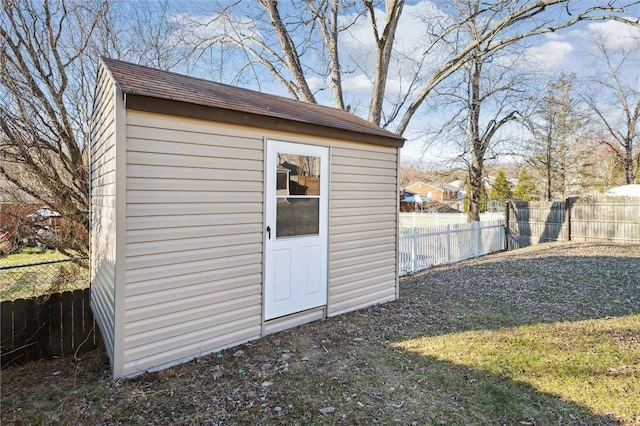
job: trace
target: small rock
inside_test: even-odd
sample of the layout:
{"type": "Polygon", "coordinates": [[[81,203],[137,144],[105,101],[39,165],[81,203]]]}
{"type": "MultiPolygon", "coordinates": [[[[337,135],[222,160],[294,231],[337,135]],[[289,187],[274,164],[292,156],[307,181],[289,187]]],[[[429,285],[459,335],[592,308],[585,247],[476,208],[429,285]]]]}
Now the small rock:
{"type": "Polygon", "coordinates": [[[232,355],[235,357],[239,357],[243,355],[244,353],[244,351],[243,350],[239,350],[237,351],[232,355]]]}
{"type": "Polygon", "coordinates": [[[268,370],[272,368],[272,364],[268,363],[264,363],[263,365],[262,363],[261,370],[264,371],[268,370]]]}
{"type": "Polygon", "coordinates": [[[334,407],[326,407],[319,409],[320,413],[324,414],[322,415],[327,415],[332,413],[336,410],[335,409],[334,407]]]}
{"type": "Polygon", "coordinates": [[[361,337],[357,337],[359,338],[354,338],[353,341],[356,342],[363,342],[365,339],[361,337]]]}
{"type": "Polygon", "coordinates": [[[305,356],[306,357],[304,357],[300,360],[303,362],[308,362],[309,360],[309,358],[305,356]]]}
{"type": "Polygon", "coordinates": [[[281,359],[284,361],[286,361],[290,359],[291,357],[292,356],[287,353],[285,353],[281,355],[281,359]]]}
{"type": "Polygon", "coordinates": [[[273,382],[271,381],[266,381],[262,383],[262,387],[267,388],[267,387],[271,387],[273,384],[273,382]]]}

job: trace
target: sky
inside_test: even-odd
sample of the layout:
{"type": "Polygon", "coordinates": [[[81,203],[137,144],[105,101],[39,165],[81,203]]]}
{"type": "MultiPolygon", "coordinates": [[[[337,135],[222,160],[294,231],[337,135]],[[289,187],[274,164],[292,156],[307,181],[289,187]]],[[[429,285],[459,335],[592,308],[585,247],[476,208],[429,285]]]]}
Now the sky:
{"type": "MultiPolygon", "coordinates": [[[[602,34],[604,43],[609,49],[629,48],[640,41],[640,29],[612,21],[602,22],[583,22],[569,28],[530,39],[522,44],[521,53],[527,59],[525,65],[521,63],[522,71],[534,71],[540,83],[555,78],[560,72],[575,73],[578,79],[596,77],[602,70],[596,58],[593,41],[595,34],[602,34]]],[[[426,18],[433,18],[444,21],[448,18],[445,10],[435,5],[447,3],[442,1],[410,0],[405,5],[394,43],[394,61],[390,70],[386,96],[392,99],[405,91],[409,83],[408,77],[418,65],[423,47],[431,40],[422,29],[426,18]]],[[[340,53],[343,60],[343,80],[346,102],[354,113],[366,119],[368,111],[370,90],[372,86],[370,77],[375,63],[374,49],[369,20],[360,18],[340,37],[340,53]]],[[[202,77],[288,97],[287,92],[260,67],[246,68],[246,57],[237,51],[232,53],[212,49],[200,57],[200,63],[189,69],[189,73],[202,77]],[[214,70],[216,61],[224,61],[225,70],[214,70]]],[[[404,158],[429,162],[448,159],[456,154],[455,148],[427,142],[425,129],[432,127],[446,118],[446,109],[436,105],[424,105],[413,120],[405,135],[408,139],[402,154],[404,158]]],[[[191,44],[214,37],[229,30],[222,20],[212,20],[215,12],[211,2],[192,2],[175,0],[171,2],[170,23],[179,27],[195,22],[203,24],[196,30],[192,28],[176,37],[175,42],[191,44]]],[[[320,103],[332,105],[331,90],[319,90],[327,85],[327,81],[319,76],[310,76],[308,80],[320,103]]],[[[254,20],[249,11],[247,16],[242,17],[244,24],[243,31],[268,33],[269,28],[254,25],[254,20]]],[[[622,74],[631,84],[638,76],[637,67],[622,74]]],[[[430,57],[432,64],[422,64],[424,70],[437,63],[439,51],[430,57]]],[[[281,0],[278,4],[284,15],[292,3],[281,0]]],[[[316,66],[313,55],[308,54],[303,58],[311,67],[316,66]]],[[[634,64],[640,65],[640,49],[636,49],[634,64]]],[[[381,23],[384,19],[384,11],[377,9],[377,18],[381,23]]],[[[636,5],[629,13],[640,15],[640,5],[636,5]]],[[[350,16],[340,16],[341,22],[348,22],[350,16]]]]}

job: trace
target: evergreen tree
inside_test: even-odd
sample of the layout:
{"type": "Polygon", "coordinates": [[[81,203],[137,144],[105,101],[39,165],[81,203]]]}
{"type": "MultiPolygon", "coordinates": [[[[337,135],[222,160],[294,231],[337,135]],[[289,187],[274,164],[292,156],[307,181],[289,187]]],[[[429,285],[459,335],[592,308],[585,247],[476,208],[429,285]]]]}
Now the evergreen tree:
{"type": "Polygon", "coordinates": [[[492,200],[503,201],[512,198],[512,192],[505,174],[503,170],[500,170],[492,186],[490,196],[492,200]]]}
{"type": "Polygon", "coordinates": [[[513,197],[525,201],[533,201],[537,199],[536,194],[535,185],[533,181],[527,172],[525,168],[522,168],[519,174],[518,179],[516,186],[513,191],[513,197]]]}

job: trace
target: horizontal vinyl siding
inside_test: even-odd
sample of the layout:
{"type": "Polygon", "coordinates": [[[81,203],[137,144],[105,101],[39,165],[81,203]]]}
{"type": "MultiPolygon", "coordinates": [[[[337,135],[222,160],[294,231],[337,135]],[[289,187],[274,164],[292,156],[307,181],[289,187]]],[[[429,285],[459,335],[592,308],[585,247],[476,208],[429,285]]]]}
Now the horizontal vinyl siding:
{"type": "Polygon", "coordinates": [[[127,132],[127,199],[125,296],[124,365],[125,376],[177,363],[224,347],[241,343],[259,337],[261,332],[262,266],[263,140],[259,138],[220,135],[214,123],[128,111],[127,132]]]}
{"type": "Polygon", "coordinates": [[[331,316],[395,299],[397,266],[396,241],[397,201],[397,149],[376,148],[371,150],[358,146],[350,147],[341,145],[332,149],[331,168],[331,180],[328,314],[331,316]]]}
{"type": "Polygon", "coordinates": [[[98,75],[96,95],[92,120],[90,153],[91,195],[91,307],[101,332],[107,353],[113,365],[114,353],[115,319],[115,279],[116,247],[115,243],[116,191],[115,143],[116,139],[115,110],[115,88],[107,73],[101,68],[98,75]]]}

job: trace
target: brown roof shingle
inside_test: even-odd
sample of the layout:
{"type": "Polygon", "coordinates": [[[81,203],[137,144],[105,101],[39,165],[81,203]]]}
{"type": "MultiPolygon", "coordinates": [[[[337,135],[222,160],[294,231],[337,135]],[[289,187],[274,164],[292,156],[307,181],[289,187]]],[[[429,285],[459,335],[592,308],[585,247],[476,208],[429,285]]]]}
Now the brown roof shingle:
{"type": "Polygon", "coordinates": [[[214,82],[206,80],[103,57],[102,62],[126,97],[126,108],[131,109],[162,113],[272,129],[296,132],[380,145],[400,147],[404,142],[404,138],[345,111],[329,107],[299,101],[214,82]]]}

